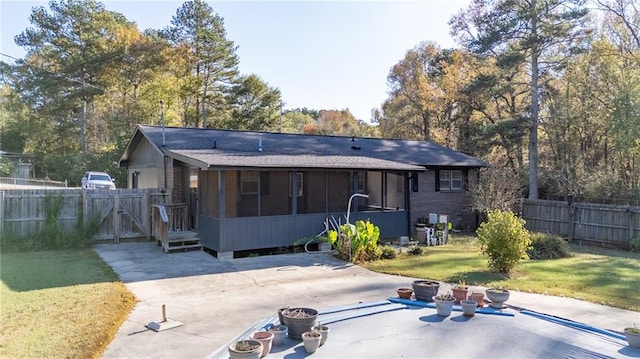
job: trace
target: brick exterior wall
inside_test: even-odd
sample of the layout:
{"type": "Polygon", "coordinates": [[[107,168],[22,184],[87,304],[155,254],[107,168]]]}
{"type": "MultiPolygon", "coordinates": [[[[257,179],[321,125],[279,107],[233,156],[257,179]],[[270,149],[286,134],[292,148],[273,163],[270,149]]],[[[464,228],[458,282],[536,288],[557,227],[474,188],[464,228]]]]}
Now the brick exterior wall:
{"type": "Polygon", "coordinates": [[[174,160],[172,168],[172,175],[167,179],[171,188],[172,197],[173,203],[186,203],[183,193],[184,193],[183,184],[184,183],[182,162],[174,160]]]}
{"type": "MultiPolygon", "coordinates": [[[[477,216],[470,211],[471,197],[469,190],[452,192],[442,191],[436,192],[436,170],[426,170],[428,171],[418,174],[418,192],[410,192],[411,214],[411,220],[414,225],[419,217],[427,216],[431,213],[447,215],[454,228],[472,232],[477,226],[477,216]]],[[[469,187],[477,182],[477,170],[468,170],[469,187]]]]}

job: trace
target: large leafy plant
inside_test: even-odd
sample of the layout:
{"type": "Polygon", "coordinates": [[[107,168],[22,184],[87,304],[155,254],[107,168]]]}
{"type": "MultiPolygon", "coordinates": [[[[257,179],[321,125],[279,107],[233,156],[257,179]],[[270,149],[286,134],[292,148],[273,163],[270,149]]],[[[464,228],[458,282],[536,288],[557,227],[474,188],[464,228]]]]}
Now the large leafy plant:
{"type": "Polygon", "coordinates": [[[364,221],[360,220],[353,224],[344,224],[339,227],[339,231],[331,230],[328,234],[328,238],[333,247],[336,248],[340,257],[353,263],[365,261],[378,258],[380,250],[377,245],[380,234],[379,227],[374,225],[368,220],[364,221]]]}
{"type": "Polygon", "coordinates": [[[518,217],[513,212],[497,210],[488,212],[488,221],[482,223],[476,232],[478,236],[481,252],[489,257],[488,263],[490,268],[501,273],[507,273],[517,266],[521,259],[528,259],[527,250],[531,244],[530,232],[524,227],[525,223],[524,220],[518,217]]]}

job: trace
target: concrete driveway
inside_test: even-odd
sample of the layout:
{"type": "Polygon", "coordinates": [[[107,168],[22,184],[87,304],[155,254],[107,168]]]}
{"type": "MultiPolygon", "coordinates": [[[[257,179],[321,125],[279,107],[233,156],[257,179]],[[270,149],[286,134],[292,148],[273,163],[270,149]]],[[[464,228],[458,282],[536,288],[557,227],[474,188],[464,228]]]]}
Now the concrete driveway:
{"type": "MultiPolygon", "coordinates": [[[[382,300],[395,295],[395,288],[409,286],[414,279],[375,273],[324,254],[297,254],[266,256],[229,260],[219,260],[202,251],[166,254],[152,242],[97,245],[93,248],[119,275],[121,279],[140,301],[117,333],[116,337],[104,353],[104,358],[203,358],[259,320],[276,314],[277,308],[301,306],[319,309],[382,300]],[[159,332],[146,329],[146,323],[161,320],[161,305],[166,305],[168,318],[185,323],[179,327],[159,332]]],[[[617,309],[572,299],[513,292],[508,304],[565,318],[601,328],[618,331],[634,322],[640,324],[640,313],[617,309]]]]}

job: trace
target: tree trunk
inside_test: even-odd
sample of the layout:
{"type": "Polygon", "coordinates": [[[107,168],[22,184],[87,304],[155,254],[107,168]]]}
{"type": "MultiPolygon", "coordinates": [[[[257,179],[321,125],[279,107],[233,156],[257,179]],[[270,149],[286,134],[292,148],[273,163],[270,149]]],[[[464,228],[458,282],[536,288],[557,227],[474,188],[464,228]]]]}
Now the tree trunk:
{"type": "MultiPolygon", "coordinates": [[[[529,148],[529,199],[538,199],[538,173],[537,169],[538,163],[538,128],[539,106],[539,82],[538,84],[539,70],[538,61],[540,53],[538,44],[533,44],[531,52],[531,102],[529,148]]],[[[533,34],[537,35],[537,19],[534,15],[531,22],[532,29],[531,30],[533,34]]],[[[535,0],[532,5],[535,7],[535,0]]]]}

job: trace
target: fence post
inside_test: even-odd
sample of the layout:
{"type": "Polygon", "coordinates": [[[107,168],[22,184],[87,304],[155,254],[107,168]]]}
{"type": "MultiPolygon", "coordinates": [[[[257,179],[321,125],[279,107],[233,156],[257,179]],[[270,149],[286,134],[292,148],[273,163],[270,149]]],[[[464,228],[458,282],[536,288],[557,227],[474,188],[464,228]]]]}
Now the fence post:
{"type": "Polygon", "coordinates": [[[5,195],[5,191],[0,191],[0,235],[4,234],[3,233],[4,227],[4,210],[5,204],[4,206],[5,195]]]}
{"type": "Polygon", "coordinates": [[[115,193],[114,199],[113,214],[113,223],[114,243],[119,243],[120,241],[119,234],[120,236],[120,193],[115,193]]]}
{"type": "Polygon", "coordinates": [[[152,230],[153,220],[153,212],[151,200],[150,189],[145,189],[144,192],[145,196],[144,197],[144,209],[145,213],[143,215],[146,221],[146,240],[151,241],[152,230]]]}
{"type": "Polygon", "coordinates": [[[573,243],[574,239],[575,216],[576,209],[575,208],[574,200],[573,196],[569,195],[567,198],[568,202],[568,239],[569,243],[573,243]]]}

